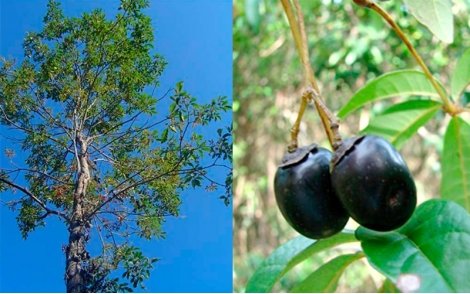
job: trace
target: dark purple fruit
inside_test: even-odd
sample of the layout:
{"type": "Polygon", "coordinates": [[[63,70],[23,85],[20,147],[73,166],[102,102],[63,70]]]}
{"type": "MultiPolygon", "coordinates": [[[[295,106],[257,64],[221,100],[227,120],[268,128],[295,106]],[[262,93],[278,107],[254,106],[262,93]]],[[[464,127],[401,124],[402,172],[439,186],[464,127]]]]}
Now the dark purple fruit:
{"type": "Polygon", "coordinates": [[[286,154],[276,173],[274,184],[276,200],[282,214],[289,224],[298,232],[307,237],[315,239],[325,238],[337,233],[343,229],[349,218],[349,216],[334,193],[332,188],[329,169],[332,153],[326,149],[313,145],[300,148],[295,152],[286,154]]]}
{"type": "Polygon", "coordinates": [[[416,188],[411,174],[406,164],[401,156],[390,143],[380,137],[368,135],[345,140],[337,151],[333,160],[333,166],[331,177],[334,190],[351,217],[364,227],[379,231],[387,231],[395,229],[403,225],[411,217],[416,205],[416,188]]]}

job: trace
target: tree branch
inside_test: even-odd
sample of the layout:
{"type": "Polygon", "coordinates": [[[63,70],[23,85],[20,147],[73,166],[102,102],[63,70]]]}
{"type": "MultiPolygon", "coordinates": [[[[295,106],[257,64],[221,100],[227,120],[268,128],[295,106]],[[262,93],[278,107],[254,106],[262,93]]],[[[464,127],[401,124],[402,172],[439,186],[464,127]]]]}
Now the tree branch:
{"type": "MultiPolygon", "coordinates": [[[[30,133],[33,134],[37,132],[33,129],[24,127],[24,126],[19,125],[11,120],[6,114],[3,108],[3,107],[0,106],[0,109],[5,120],[14,128],[22,131],[26,133],[30,133]]],[[[56,139],[46,133],[44,133],[45,137],[54,142],[58,144],[68,150],[68,148],[67,147],[63,145],[63,143],[56,139]]],[[[73,152],[74,151],[69,150],[69,151],[73,152]]]]}
{"type": "Polygon", "coordinates": [[[65,185],[74,186],[72,185],[74,184],[65,182],[55,177],[48,174],[48,173],[33,169],[23,168],[18,168],[14,169],[2,169],[9,172],[8,172],[8,174],[22,171],[28,171],[26,172],[36,173],[42,175],[55,181],[61,183],[65,185]]]}
{"type": "Polygon", "coordinates": [[[10,186],[19,190],[28,196],[42,208],[46,211],[47,214],[53,214],[63,218],[67,221],[69,221],[69,219],[65,213],[60,211],[54,210],[47,207],[45,203],[38,198],[31,192],[28,189],[18,185],[4,178],[0,178],[0,182],[2,182],[10,186]]]}

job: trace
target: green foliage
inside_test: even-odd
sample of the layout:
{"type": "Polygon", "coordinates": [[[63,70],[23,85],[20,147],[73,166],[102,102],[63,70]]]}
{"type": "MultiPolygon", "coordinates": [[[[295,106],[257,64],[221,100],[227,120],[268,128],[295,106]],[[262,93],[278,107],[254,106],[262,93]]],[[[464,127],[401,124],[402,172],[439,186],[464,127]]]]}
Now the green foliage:
{"type": "Polygon", "coordinates": [[[414,16],[423,24],[428,27],[433,34],[442,41],[449,43],[453,43],[454,28],[453,21],[452,4],[450,0],[404,0],[404,2],[414,16]]]}
{"type": "Polygon", "coordinates": [[[426,124],[430,119],[434,117],[438,110],[442,108],[442,104],[438,102],[429,100],[411,100],[391,106],[381,113],[371,119],[367,127],[360,132],[371,134],[379,134],[390,142],[399,149],[409,139],[417,132],[419,128],[426,124]]]}
{"type": "Polygon", "coordinates": [[[314,254],[338,245],[341,244],[355,241],[354,235],[351,232],[345,231],[331,237],[331,238],[320,240],[313,240],[300,236],[290,241],[278,248],[264,261],[251,278],[246,287],[246,292],[258,292],[263,293],[270,292],[277,280],[299,263],[314,254]]]}
{"type": "Polygon", "coordinates": [[[138,248],[128,246],[132,236],[148,239],[165,237],[163,225],[167,217],[178,216],[181,202],[180,193],[187,188],[205,187],[208,192],[224,190],[221,200],[228,206],[231,201],[232,128],[220,122],[223,113],[232,110],[227,97],[218,97],[204,104],[184,90],[183,82],[179,82],[162,97],[157,99],[153,94],[166,65],[164,58],[153,52],[154,41],[151,20],[143,11],[150,3],[145,0],[123,0],[114,18],[109,20],[101,9],[85,13],[79,17],[65,17],[58,1],[49,0],[42,31],[28,33],[23,40],[25,58],[19,63],[2,58],[0,64],[0,123],[18,132],[19,145],[26,154],[25,168],[11,159],[11,168],[0,169],[0,190],[12,190],[20,186],[11,179],[23,178],[27,185],[20,190],[24,197],[13,201],[11,207],[22,204],[17,221],[24,237],[51,215],[58,215],[69,228],[77,221],[87,228],[86,235],[99,236],[103,250],[100,255],[80,260],[87,276],[89,291],[126,291],[139,286],[149,277],[152,263],[157,260],[146,258],[138,248]],[[117,264],[123,264],[125,278],[129,280],[129,285],[121,283],[118,277],[110,278],[118,269],[117,264]],[[218,127],[217,136],[208,138],[200,133],[207,127],[218,127]],[[212,178],[208,170],[216,170],[219,175],[226,175],[225,182],[220,183],[212,178]],[[89,174],[83,193],[78,191],[85,174],[89,174]]]}
{"type": "Polygon", "coordinates": [[[455,201],[464,207],[468,211],[470,211],[470,125],[462,119],[458,117],[454,117],[450,122],[447,128],[444,139],[444,148],[442,158],[442,166],[443,174],[441,182],[441,194],[442,198],[455,201]]]}
{"type": "Polygon", "coordinates": [[[345,269],[353,262],[362,257],[366,256],[370,263],[390,280],[384,284],[384,289],[391,289],[392,285],[386,284],[391,282],[405,292],[431,292],[435,291],[454,292],[464,292],[470,290],[470,285],[467,278],[470,267],[470,252],[467,245],[470,240],[470,215],[461,207],[453,202],[441,200],[429,200],[418,207],[410,221],[403,227],[395,231],[384,233],[374,231],[361,227],[356,230],[356,239],[352,234],[347,232],[341,233],[330,238],[317,241],[299,237],[288,242],[274,251],[262,264],[250,280],[247,286],[246,292],[270,292],[276,281],[296,265],[323,250],[329,250],[344,243],[360,241],[363,251],[352,254],[339,255],[318,268],[302,281],[298,282],[291,292],[331,292],[336,290],[337,284],[345,269]]]}
{"type": "Polygon", "coordinates": [[[396,231],[385,233],[379,233],[363,228],[359,228],[356,233],[369,262],[399,287],[404,292],[466,292],[470,290],[470,281],[466,278],[470,273],[470,251],[468,245],[470,241],[470,215],[461,207],[453,202],[440,200],[429,200],[418,207],[410,221],[403,227],[396,231]]]}
{"type": "Polygon", "coordinates": [[[158,259],[145,257],[140,249],[134,246],[125,245],[116,248],[111,256],[102,256],[91,259],[87,264],[86,279],[87,283],[86,288],[87,292],[132,292],[132,288],[140,287],[145,288],[143,281],[148,278],[153,267],[153,265],[158,259]],[[119,267],[123,268],[121,276],[128,282],[120,282],[120,278],[112,276],[112,271],[119,267]]]}
{"type": "Polygon", "coordinates": [[[368,103],[382,99],[392,98],[398,96],[406,96],[413,95],[437,97],[437,94],[435,90],[422,72],[411,70],[402,70],[404,71],[399,71],[387,73],[367,83],[364,87],[357,91],[341,109],[338,114],[339,118],[344,118],[353,111],[359,109],[368,103]]]}
{"type": "Polygon", "coordinates": [[[296,293],[303,293],[307,292],[314,293],[326,293],[333,292],[337,289],[338,282],[345,269],[353,262],[364,256],[363,253],[357,253],[353,254],[347,254],[338,256],[329,261],[313,272],[306,278],[292,289],[291,292],[296,293]]]}
{"type": "Polygon", "coordinates": [[[119,252],[122,256],[124,270],[123,277],[129,279],[129,280],[134,288],[141,284],[142,289],[144,287],[142,283],[145,279],[148,279],[150,275],[150,271],[153,267],[152,264],[158,260],[156,259],[151,259],[144,256],[140,249],[133,247],[123,247],[121,251],[119,252]]]}
{"type": "Polygon", "coordinates": [[[467,69],[470,68],[470,49],[467,49],[458,62],[456,67],[453,72],[451,80],[451,92],[454,99],[458,100],[464,91],[466,87],[470,84],[470,71],[467,69]]]}
{"type": "Polygon", "coordinates": [[[21,233],[23,238],[26,239],[29,233],[33,231],[36,227],[40,226],[44,226],[45,224],[42,217],[42,209],[36,205],[29,199],[21,201],[21,207],[17,219],[19,227],[21,233]]]}
{"type": "MultiPolygon", "coordinates": [[[[217,133],[218,137],[213,143],[211,147],[209,152],[210,156],[214,159],[220,158],[232,162],[233,147],[232,134],[233,131],[232,126],[230,126],[223,129],[217,129],[217,133]]],[[[223,184],[221,185],[225,186],[225,193],[218,197],[223,200],[225,205],[227,206],[231,203],[230,197],[232,194],[232,177],[233,173],[231,168],[227,175],[223,184]]],[[[217,183],[211,183],[211,185],[207,186],[205,190],[209,191],[213,190],[217,185],[217,183]]]]}

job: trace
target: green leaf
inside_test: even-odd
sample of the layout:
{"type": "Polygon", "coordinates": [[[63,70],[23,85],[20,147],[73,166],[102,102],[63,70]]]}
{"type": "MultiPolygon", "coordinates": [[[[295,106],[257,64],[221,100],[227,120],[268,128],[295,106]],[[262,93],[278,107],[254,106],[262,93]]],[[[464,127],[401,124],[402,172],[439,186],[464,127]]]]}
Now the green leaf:
{"type": "Polygon", "coordinates": [[[461,94],[470,83],[470,49],[467,49],[459,60],[456,67],[452,73],[451,84],[451,93],[455,100],[458,100],[461,94]]]}
{"type": "Polygon", "coordinates": [[[168,138],[168,128],[167,128],[163,130],[162,135],[160,140],[161,142],[162,143],[166,142],[168,138]]]}
{"type": "Polygon", "coordinates": [[[27,239],[28,235],[33,231],[39,226],[44,226],[45,224],[44,220],[41,217],[42,213],[42,209],[34,203],[30,199],[21,201],[21,208],[17,218],[19,228],[22,235],[23,239],[27,239]]]}
{"type": "Polygon", "coordinates": [[[176,108],[177,106],[177,103],[175,102],[171,104],[169,110],[169,112],[171,115],[176,108]]]}
{"type": "Polygon", "coordinates": [[[357,91],[338,113],[339,118],[343,118],[355,110],[370,102],[397,96],[405,96],[414,95],[434,97],[439,97],[432,85],[423,73],[415,70],[402,70],[384,74],[369,82],[363,87],[357,91]]]}
{"type": "Polygon", "coordinates": [[[357,241],[351,231],[345,231],[326,239],[318,240],[314,240],[301,236],[291,240],[276,249],[261,265],[255,272],[248,282],[246,288],[246,292],[263,293],[270,292],[275,283],[286,273],[296,265],[312,255],[326,249],[331,248],[340,244],[357,241]]]}
{"type": "Polygon", "coordinates": [[[453,23],[452,4],[450,0],[405,0],[404,2],[412,14],[416,17],[418,21],[424,25],[438,38],[442,41],[448,43],[452,43],[454,34],[453,23]]]}
{"type": "Polygon", "coordinates": [[[365,129],[361,131],[362,133],[375,134],[383,136],[397,148],[401,148],[405,142],[415,134],[419,128],[428,122],[436,113],[441,107],[440,103],[430,100],[413,100],[391,106],[381,114],[373,118],[365,129]]]}
{"type": "Polygon", "coordinates": [[[444,139],[444,148],[442,158],[442,170],[441,193],[442,198],[455,201],[470,211],[470,125],[462,119],[458,117],[453,117],[449,124],[444,139]]]}
{"type": "Polygon", "coordinates": [[[183,81],[178,81],[180,82],[177,82],[175,87],[176,93],[180,93],[182,91],[184,83],[183,81]]]}
{"type": "Polygon", "coordinates": [[[361,227],[356,231],[356,235],[359,240],[370,264],[392,281],[402,292],[470,292],[470,246],[470,215],[459,205],[451,201],[433,199],[425,202],[418,207],[409,222],[399,230],[385,233],[377,232],[361,227]]]}
{"type": "Polygon", "coordinates": [[[317,293],[321,292],[324,293],[333,292],[337,289],[338,282],[341,276],[347,267],[353,262],[365,256],[361,251],[360,253],[342,255],[337,257],[324,264],[311,274],[299,284],[289,292],[302,293],[317,293]]]}

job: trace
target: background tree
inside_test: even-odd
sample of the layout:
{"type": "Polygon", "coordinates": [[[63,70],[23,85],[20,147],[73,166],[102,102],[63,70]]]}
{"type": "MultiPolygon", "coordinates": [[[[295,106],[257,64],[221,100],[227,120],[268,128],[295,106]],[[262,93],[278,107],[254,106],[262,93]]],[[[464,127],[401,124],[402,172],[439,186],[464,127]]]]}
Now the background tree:
{"type": "MultiPolygon", "coordinates": [[[[289,227],[277,208],[272,184],[277,167],[285,150],[289,137],[288,133],[296,117],[299,105],[299,98],[303,89],[303,71],[280,0],[235,0],[234,5],[234,133],[236,138],[234,148],[235,165],[234,184],[234,287],[237,292],[244,291],[247,281],[265,258],[276,248],[298,234],[289,227]]],[[[311,64],[327,105],[334,111],[338,111],[360,87],[381,74],[394,70],[418,67],[405,46],[396,35],[377,14],[370,10],[357,7],[352,1],[337,0],[300,0],[304,12],[309,44],[311,64]]],[[[452,44],[445,44],[441,42],[412,16],[403,1],[390,1],[380,2],[395,18],[417,48],[436,77],[447,85],[459,59],[470,45],[470,31],[468,27],[468,17],[470,4],[469,0],[456,0],[451,2],[454,15],[454,40],[452,44]]],[[[400,150],[412,171],[418,188],[418,198],[420,202],[439,195],[441,171],[439,160],[443,149],[443,139],[449,119],[441,111],[402,146],[400,150]]],[[[370,275],[370,266],[362,259],[349,266],[339,281],[337,292],[375,292],[382,279],[377,273],[370,275]]],[[[340,131],[346,137],[356,134],[373,118],[392,105],[401,101],[397,96],[362,106],[361,111],[342,119],[340,131]]],[[[337,255],[334,248],[328,252],[321,252],[295,267],[276,284],[272,291],[282,292],[289,291],[298,280],[307,276],[316,268],[337,255]]],[[[306,112],[301,126],[300,147],[314,142],[326,147],[329,145],[315,110],[311,107],[306,112]]],[[[469,90],[462,95],[462,104],[470,102],[469,90]]],[[[359,245],[348,244],[348,249],[360,249],[359,245]]]]}
{"type": "Polygon", "coordinates": [[[145,257],[139,248],[130,245],[129,240],[134,237],[146,238],[165,237],[161,226],[167,216],[177,216],[180,202],[179,193],[186,188],[205,185],[208,192],[223,187],[226,193],[220,197],[228,204],[230,200],[231,174],[231,128],[217,129],[218,139],[208,140],[198,133],[212,122],[221,119],[221,113],[230,109],[227,99],[220,97],[205,105],[198,104],[195,98],[185,92],[181,82],[160,99],[152,96],[165,66],[164,58],[152,54],[153,35],[150,20],[142,11],[149,1],[123,1],[114,20],[108,20],[102,11],[96,10],[79,18],[68,18],[64,16],[57,2],[50,0],[44,22],[44,29],[40,32],[27,34],[24,43],[25,58],[18,66],[12,61],[2,59],[0,73],[0,122],[19,133],[19,144],[27,155],[26,166],[17,165],[13,150],[5,150],[5,156],[9,158],[9,167],[0,169],[0,190],[19,191],[21,197],[7,202],[10,207],[19,210],[17,221],[24,237],[51,216],[57,216],[67,225],[70,240],[64,249],[66,257],[66,284],[68,292],[107,291],[130,291],[132,287],[142,286],[142,281],[147,278],[156,259],[145,257]],[[225,183],[217,183],[206,174],[209,168],[221,169],[227,176],[225,183]],[[86,248],[92,237],[101,240],[101,253],[93,257],[86,248]],[[109,276],[116,269],[128,282],[109,276]]]}

